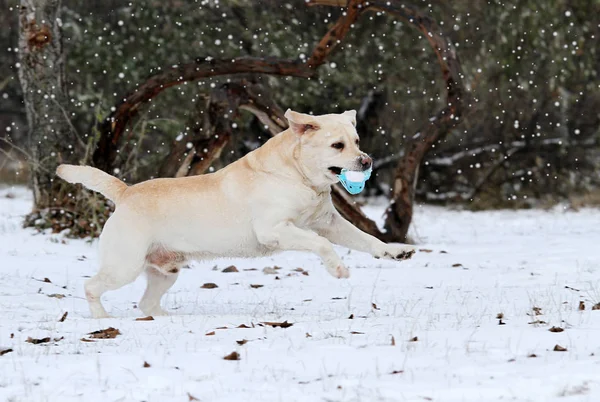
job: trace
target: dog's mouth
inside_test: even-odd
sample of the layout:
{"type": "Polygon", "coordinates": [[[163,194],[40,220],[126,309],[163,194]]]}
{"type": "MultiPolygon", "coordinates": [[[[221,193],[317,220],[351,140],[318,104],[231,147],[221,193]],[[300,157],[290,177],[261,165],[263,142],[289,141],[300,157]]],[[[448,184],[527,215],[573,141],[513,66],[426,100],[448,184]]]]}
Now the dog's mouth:
{"type": "Polygon", "coordinates": [[[335,175],[340,175],[342,171],[342,169],[343,168],[332,166],[328,168],[330,172],[334,174],[335,175]]]}

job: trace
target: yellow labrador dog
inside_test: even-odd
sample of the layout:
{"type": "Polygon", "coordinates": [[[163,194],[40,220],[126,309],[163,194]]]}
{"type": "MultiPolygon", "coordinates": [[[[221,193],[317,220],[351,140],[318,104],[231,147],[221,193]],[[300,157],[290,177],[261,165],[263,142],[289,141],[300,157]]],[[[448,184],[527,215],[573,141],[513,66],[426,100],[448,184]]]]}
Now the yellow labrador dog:
{"type": "Polygon", "coordinates": [[[309,251],[317,254],[330,274],[337,278],[348,278],[350,273],[334,250],[332,243],[372,254],[375,258],[409,259],[415,251],[413,247],[401,244],[387,244],[363,232],[341,217],[332,204],[330,186],[339,180],[337,176],[343,168],[353,171],[363,171],[371,167],[372,159],[359,149],[359,139],[355,127],[355,111],[317,116],[303,114],[288,110],[285,115],[289,122],[290,128],[273,137],[261,147],[215,173],[191,177],[154,179],[131,186],[97,169],[87,166],[59,165],[57,175],[70,183],[80,183],[90,189],[101,193],[115,203],[116,209],[105,225],[99,240],[100,271],[85,283],[85,291],[93,318],[108,317],[100,298],[107,291],[117,289],[135,280],[144,270],[147,274],[147,288],[139,304],[141,311],[148,316],[166,314],[160,305],[161,298],[175,282],[181,267],[189,259],[209,259],[219,257],[256,257],[287,250],[309,251]]]}

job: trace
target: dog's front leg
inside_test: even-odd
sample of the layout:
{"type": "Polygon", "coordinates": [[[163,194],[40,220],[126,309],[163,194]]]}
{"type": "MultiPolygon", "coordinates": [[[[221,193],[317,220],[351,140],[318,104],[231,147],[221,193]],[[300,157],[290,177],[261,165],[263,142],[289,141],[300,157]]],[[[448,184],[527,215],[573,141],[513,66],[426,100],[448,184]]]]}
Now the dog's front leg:
{"type": "Polygon", "coordinates": [[[334,243],[348,248],[369,253],[376,258],[384,258],[396,260],[403,260],[411,258],[415,251],[414,247],[409,245],[403,244],[385,243],[373,236],[362,231],[345,219],[336,211],[332,211],[328,222],[321,222],[316,228],[317,233],[334,243]]]}
{"type": "Polygon", "coordinates": [[[289,250],[314,252],[320,257],[329,273],[335,277],[340,278],[349,278],[349,272],[342,262],[340,258],[335,252],[331,243],[325,238],[312,231],[299,228],[290,222],[283,222],[272,226],[265,225],[255,228],[256,235],[259,242],[269,248],[282,251],[289,250]]]}

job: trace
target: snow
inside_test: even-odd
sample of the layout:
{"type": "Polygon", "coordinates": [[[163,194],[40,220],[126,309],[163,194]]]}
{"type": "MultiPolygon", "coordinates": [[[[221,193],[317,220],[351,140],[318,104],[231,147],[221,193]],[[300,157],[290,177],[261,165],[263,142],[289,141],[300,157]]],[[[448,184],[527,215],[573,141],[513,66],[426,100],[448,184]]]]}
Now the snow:
{"type": "MultiPolygon", "coordinates": [[[[96,243],[21,229],[21,220],[32,204],[29,192],[22,188],[0,189],[0,346],[14,350],[0,356],[0,401],[189,401],[191,396],[202,401],[564,401],[597,401],[600,397],[600,310],[590,310],[600,299],[599,275],[600,259],[598,212],[589,208],[580,211],[548,210],[469,212],[430,207],[417,207],[413,235],[423,250],[405,263],[376,260],[365,254],[338,249],[352,272],[350,280],[337,280],[329,276],[314,255],[287,252],[272,258],[202,262],[185,271],[163,302],[173,315],[149,321],[134,321],[141,314],[134,306],[143,293],[144,279],[104,297],[106,307],[115,318],[100,320],[90,319],[82,287],[85,277],[96,273],[96,243]],[[80,341],[90,332],[112,326],[119,329],[122,335],[93,342],[80,341]],[[290,328],[259,327],[261,321],[293,322],[290,328]],[[27,337],[61,339],[38,345],[25,342],[27,337]],[[266,275],[263,267],[282,266],[277,275],[266,275]],[[235,350],[242,360],[229,361],[222,358],[235,350]],[[231,263],[240,270],[236,273],[220,272],[231,263]],[[217,289],[200,289],[207,282],[217,283],[217,289]],[[308,276],[292,270],[298,266],[308,271],[308,276]],[[552,351],[557,344],[568,349],[564,352],[552,351]],[[566,329],[562,332],[549,332],[552,326],[566,329]],[[64,312],[69,312],[64,322],[57,322],[64,312]],[[542,315],[535,315],[533,307],[540,307],[542,315]],[[65,294],[64,298],[48,297],[52,294],[65,294]],[[577,309],[581,300],[586,310],[577,309]],[[242,323],[252,328],[235,328],[242,323]],[[245,346],[235,343],[246,338],[245,346]],[[540,320],[547,324],[528,324],[540,320]]],[[[385,204],[379,201],[364,208],[368,215],[380,221],[385,204]]]]}

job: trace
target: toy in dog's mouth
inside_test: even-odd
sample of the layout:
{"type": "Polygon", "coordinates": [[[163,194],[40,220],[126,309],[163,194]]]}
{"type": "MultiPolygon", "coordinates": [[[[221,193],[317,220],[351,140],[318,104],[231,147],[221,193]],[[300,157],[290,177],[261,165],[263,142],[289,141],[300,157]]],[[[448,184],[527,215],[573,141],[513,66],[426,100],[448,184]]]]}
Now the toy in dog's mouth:
{"type": "Polygon", "coordinates": [[[329,170],[333,172],[338,178],[343,186],[349,193],[354,195],[360,193],[364,189],[365,183],[371,176],[372,168],[370,168],[364,171],[356,171],[334,167],[330,167],[329,170]]]}

